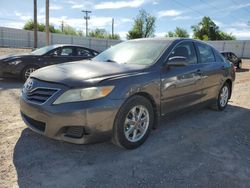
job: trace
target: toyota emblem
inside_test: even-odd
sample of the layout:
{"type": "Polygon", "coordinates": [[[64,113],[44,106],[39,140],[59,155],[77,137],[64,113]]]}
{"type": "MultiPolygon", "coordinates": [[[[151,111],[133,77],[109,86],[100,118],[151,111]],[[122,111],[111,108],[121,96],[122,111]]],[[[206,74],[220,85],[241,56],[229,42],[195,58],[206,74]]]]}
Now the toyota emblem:
{"type": "Polygon", "coordinates": [[[34,81],[30,80],[26,83],[25,88],[27,91],[31,91],[33,87],[33,82],[34,81]]]}

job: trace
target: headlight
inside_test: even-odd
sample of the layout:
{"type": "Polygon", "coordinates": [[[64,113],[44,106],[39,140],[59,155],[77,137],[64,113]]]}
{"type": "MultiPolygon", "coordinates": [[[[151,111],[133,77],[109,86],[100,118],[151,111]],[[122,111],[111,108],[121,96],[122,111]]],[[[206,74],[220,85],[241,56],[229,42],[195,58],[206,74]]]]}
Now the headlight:
{"type": "Polygon", "coordinates": [[[67,91],[57,98],[55,102],[52,104],[58,104],[71,102],[84,101],[96,99],[101,98],[106,96],[113,90],[114,86],[105,86],[101,87],[95,87],[80,89],[72,89],[67,91]]]}
{"type": "Polygon", "coordinates": [[[23,61],[20,60],[15,60],[7,63],[10,65],[17,65],[23,61]]]}

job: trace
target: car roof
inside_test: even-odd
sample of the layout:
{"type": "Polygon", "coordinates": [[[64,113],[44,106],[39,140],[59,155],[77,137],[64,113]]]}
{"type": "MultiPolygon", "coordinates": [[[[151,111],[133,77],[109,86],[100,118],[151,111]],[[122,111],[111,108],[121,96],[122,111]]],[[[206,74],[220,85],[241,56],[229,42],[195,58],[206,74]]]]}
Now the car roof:
{"type": "Polygon", "coordinates": [[[176,43],[184,41],[188,41],[202,43],[210,46],[214,48],[211,44],[205,42],[200,40],[188,38],[184,38],[168,37],[170,38],[166,37],[158,37],[154,38],[146,38],[134,39],[130,41],[161,41],[172,42],[176,42],[176,43]]]}
{"type": "Polygon", "coordinates": [[[91,49],[87,47],[81,45],[71,44],[53,44],[51,45],[47,45],[53,47],[53,48],[64,47],[68,46],[73,47],[79,47],[89,49],[95,51],[97,51],[92,49],[91,49]]]}
{"type": "Polygon", "coordinates": [[[232,53],[235,54],[232,52],[227,51],[223,51],[219,53],[224,53],[224,54],[228,53],[232,53]]]}

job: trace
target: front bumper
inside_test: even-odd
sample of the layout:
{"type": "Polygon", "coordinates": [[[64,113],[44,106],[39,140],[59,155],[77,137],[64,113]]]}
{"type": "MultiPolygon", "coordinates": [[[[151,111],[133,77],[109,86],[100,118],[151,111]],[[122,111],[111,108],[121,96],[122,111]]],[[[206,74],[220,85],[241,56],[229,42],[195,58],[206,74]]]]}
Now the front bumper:
{"type": "Polygon", "coordinates": [[[63,104],[57,105],[42,105],[34,104],[28,101],[22,96],[20,98],[20,105],[21,115],[24,121],[28,126],[29,128],[38,133],[53,139],[60,140],[77,144],[82,144],[96,142],[106,140],[111,138],[115,116],[123,101],[121,100],[112,100],[105,98],[91,101],[72,103],[63,104]],[[68,132],[72,132],[69,134],[68,132]]]}

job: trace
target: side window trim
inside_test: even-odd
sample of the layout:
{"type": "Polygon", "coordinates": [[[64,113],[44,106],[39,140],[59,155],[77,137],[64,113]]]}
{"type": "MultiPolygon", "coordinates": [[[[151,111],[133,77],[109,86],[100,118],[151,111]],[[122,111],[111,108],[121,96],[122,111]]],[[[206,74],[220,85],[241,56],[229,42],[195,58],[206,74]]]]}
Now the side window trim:
{"type": "Polygon", "coordinates": [[[197,63],[204,64],[208,64],[215,63],[216,62],[216,58],[212,47],[210,45],[204,44],[200,42],[196,42],[196,45],[195,46],[198,54],[199,60],[199,62],[197,63]],[[214,60],[213,62],[209,62],[203,63],[202,60],[200,52],[198,46],[199,44],[202,45],[209,47],[212,52],[212,53],[214,60]]]}
{"type": "Polygon", "coordinates": [[[196,63],[188,63],[188,65],[194,65],[198,64],[198,58],[196,49],[193,41],[182,41],[178,43],[173,47],[168,56],[166,62],[167,64],[167,62],[171,56],[171,53],[179,46],[184,43],[190,43],[193,47],[196,58],[196,63]]]}

